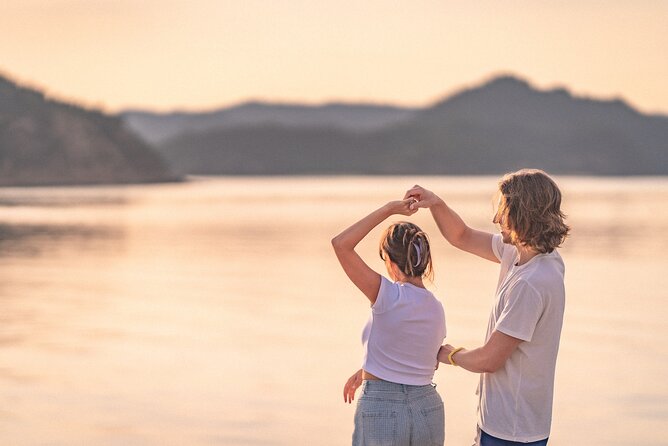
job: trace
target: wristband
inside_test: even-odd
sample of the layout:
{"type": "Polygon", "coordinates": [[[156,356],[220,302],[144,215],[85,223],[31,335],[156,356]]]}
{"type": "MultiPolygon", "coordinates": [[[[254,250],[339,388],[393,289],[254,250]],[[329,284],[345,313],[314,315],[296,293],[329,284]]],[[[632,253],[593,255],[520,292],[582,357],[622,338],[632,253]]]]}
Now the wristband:
{"type": "Polygon", "coordinates": [[[448,355],[448,359],[451,365],[456,366],[458,366],[455,362],[453,358],[454,354],[455,354],[460,351],[463,350],[463,347],[460,347],[455,349],[448,355]]]}

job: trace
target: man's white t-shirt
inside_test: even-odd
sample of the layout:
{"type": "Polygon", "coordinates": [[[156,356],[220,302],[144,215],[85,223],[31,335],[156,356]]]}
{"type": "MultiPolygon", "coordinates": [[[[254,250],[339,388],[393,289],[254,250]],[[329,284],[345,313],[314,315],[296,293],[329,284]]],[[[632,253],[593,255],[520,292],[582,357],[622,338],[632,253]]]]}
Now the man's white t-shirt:
{"type": "Polygon", "coordinates": [[[489,435],[506,440],[520,442],[530,442],[542,440],[549,437],[551,424],[555,370],[565,305],[564,264],[557,251],[537,255],[521,266],[515,265],[520,258],[517,249],[512,245],[503,243],[501,235],[495,234],[492,240],[492,250],[501,263],[501,269],[494,306],[489,320],[486,341],[495,329],[512,337],[523,340],[501,369],[493,373],[483,373],[480,378],[478,420],[479,427],[489,435]]]}
{"type": "Polygon", "coordinates": [[[442,304],[429,290],[406,283],[392,282],[381,275],[381,284],[377,298],[372,307],[372,314],[363,332],[362,339],[365,350],[363,369],[384,380],[400,384],[415,385],[426,385],[431,384],[436,367],[438,352],[446,335],[445,315],[442,304]]]}

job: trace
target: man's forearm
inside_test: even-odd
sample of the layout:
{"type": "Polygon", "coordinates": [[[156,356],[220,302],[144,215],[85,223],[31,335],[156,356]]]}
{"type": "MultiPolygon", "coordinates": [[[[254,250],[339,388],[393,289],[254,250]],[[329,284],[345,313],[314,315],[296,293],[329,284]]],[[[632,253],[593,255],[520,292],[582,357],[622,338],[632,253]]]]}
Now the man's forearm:
{"type": "MultiPolygon", "coordinates": [[[[455,353],[452,357],[452,365],[456,365],[466,370],[476,373],[488,373],[496,371],[494,370],[490,363],[489,358],[486,358],[482,348],[475,348],[477,349],[469,350],[463,349],[455,353]]],[[[448,363],[450,359],[446,357],[444,362],[448,363]]]]}
{"type": "Polygon", "coordinates": [[[434,204],[429,208],[436,223],[441,233],[447,241],[455,247],[459,247],[468,229],[468,227],[457,213],[450,208],[442,199],[438,198],[435,204],[434,204]]]}
{"type": "Polygon", "coordinates": [[[438,353],[438,361],[444,363],[459,366],[469,371],[477,373],[493,373],[500,369],[511,355],[523,341],[495,330],[491,335],[487,342],[481,347],[470,350],[462,349],[464,348],[455,349],[452,345],[448,344],[442,346],[438,353]]]}

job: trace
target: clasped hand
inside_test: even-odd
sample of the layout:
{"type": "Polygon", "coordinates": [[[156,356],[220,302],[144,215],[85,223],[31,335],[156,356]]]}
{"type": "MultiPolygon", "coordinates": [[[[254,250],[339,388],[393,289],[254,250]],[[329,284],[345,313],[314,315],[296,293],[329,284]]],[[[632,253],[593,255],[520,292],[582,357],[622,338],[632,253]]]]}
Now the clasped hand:
{"type": "Polygon", "coordinates": [[[398,214],[410,216],[416,213],[421,208],[427,208],[433,205],[437,199],[436,195],[432,192],[423,188],[419,185],[415,185],[405,193],[404,198],[401,200],[392,201],[387,204],[388,209],[393,214],[398,214]]]}

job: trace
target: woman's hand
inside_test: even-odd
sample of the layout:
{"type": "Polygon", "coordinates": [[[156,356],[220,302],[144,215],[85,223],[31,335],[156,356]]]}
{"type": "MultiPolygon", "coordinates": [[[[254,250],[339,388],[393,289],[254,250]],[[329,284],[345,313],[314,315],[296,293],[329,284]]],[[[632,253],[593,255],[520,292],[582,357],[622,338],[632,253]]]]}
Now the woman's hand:
{"type": "Polygon", "coordinates": [[[363,380],[362,377],[363,371],[364,370],[360,369],[348,379],[344,387],[344,392],[343,390],[344,398],[344,402],[351,403],[354,399],[357,388],[361,385],[363,380]]]}
{"type": "Polygon", "coordinates": [[[418,202],[417,198],[409,197],[402,200],[398,200],[389,202],[386,206],[391,214],[399,214],[409,216],[415,214],[418,210],[418,206],[412,207],[418,202]]]}
{"type": "Polygon", "coordinates": [[[434,193],[418,185],[416,185],[407,191],[404,197],[404,200],[408,199],[412,199],[414,201],[410,204],[410,208],[416,211],[420,208],[429,208],[437,203],[442,200],[434,193]]]}

